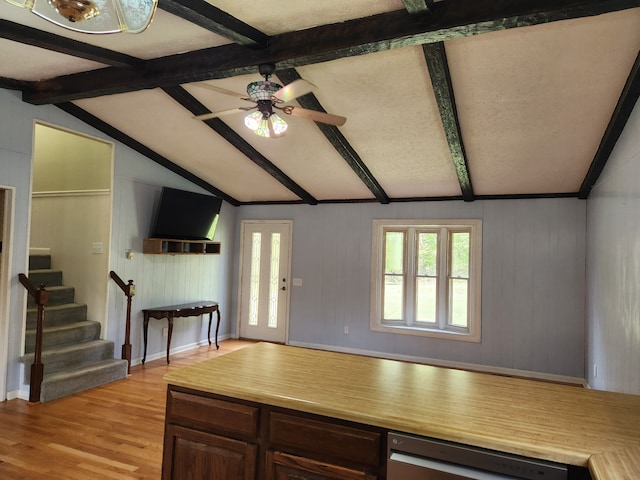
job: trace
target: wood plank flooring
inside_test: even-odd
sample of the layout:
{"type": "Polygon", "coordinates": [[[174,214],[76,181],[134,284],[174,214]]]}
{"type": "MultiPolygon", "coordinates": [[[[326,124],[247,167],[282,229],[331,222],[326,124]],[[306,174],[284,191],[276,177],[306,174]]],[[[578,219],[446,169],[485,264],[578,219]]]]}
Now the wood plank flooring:
{"type": "Polygon", "coordinates": [[[162,377],[169,371],[206,360],[244,347],[254,342],[226,340],[220,343],[220,350],[207,346],[171,356],[170,366],[162,359],[132,367],[131,374],[126,379],[68,397],[40,404],[32,404],[18,399],[0,403],[0,479],[7,480],[37,479],[58,480],[117,479],[160,479],[166,395],[166,383],[162,377]]]}

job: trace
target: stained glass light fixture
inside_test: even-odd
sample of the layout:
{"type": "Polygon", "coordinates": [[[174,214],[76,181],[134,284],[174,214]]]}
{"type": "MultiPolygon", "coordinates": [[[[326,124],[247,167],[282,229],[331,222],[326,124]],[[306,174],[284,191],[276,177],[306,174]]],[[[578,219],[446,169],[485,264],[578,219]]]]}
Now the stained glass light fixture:
{"type": "Polygon", "coordinates": [[[287,124],[280,116],[273,112],[273,97],[282,87],[282,85],[269,81],[267,75],[265,80],[250,83],[247,87],[247,92],[252,100],[257,103],[258,110],[245,116],[245,125],[257,135],[265,138],[275,137],[283,135],[288,126],[287,124]]]}
{"type": "Polygon", "coordinates": [[[100,34],[124,32],[131,33],[139,33],[145,30],[151,22],[157,7],[157,0],[5,0],[8,2],[19,7],[26,8],[42,18],[62,27],[78,32],[100,34]]]}

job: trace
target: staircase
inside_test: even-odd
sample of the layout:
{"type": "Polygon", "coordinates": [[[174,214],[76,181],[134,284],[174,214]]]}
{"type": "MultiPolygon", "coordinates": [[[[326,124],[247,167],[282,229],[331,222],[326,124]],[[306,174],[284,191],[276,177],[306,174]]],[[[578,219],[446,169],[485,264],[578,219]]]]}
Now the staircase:
{"type": "MultiPolygon", "coordinates": [[[[110,341],[100,340],[101,326],[99,322],[87,320],[87,307],[74,302],[74,288],[62,285],[62,271],[51,269],[51,255],[31,255],[29,259],[29,280],[37,287],[43,283],[48,293],[48,303],[45,308],[43,324],[42,361],[44,368],[44,378],[41,388],[40,402],[49,401],[127,377],[128,364],[126,360],[114,359],[114,343],[110,341]]],[[[37,314],[37,307],[30,296],[27,307],[27,319],[25,343],[25,354],[21,359],[25,366],[25,382],[30,383],[30,366],[34,358],[37,314]]]]}

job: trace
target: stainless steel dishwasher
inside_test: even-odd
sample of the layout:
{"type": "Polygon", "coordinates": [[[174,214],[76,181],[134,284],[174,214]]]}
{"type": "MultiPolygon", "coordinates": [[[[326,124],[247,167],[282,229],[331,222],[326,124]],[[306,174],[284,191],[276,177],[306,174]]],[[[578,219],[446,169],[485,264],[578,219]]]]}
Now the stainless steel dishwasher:
{"type": "Polygon", "coordinates": [[[392,432],[388,436],[387,480],[457,480],[461,479],[484,480],[568,480],[568,467],[559,464],[516,456],[448,442],[392,432]]]}

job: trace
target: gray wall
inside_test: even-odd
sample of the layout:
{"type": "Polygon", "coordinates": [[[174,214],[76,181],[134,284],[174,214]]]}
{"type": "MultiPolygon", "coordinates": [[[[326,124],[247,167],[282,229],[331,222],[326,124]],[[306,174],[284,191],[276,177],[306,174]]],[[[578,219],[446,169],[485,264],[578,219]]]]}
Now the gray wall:
{"type": "MultiPolygon", "coordinates": [[[[640,393],[640,255],[637,240],[640,230],[638,178],[640,174],[640,112],[638,106],[589,202],[567,199],[426,203],[381,205],[369,204],[302,206],[250,206],[234,208],[224,204],[217,239],[222,242],[222,256],[204,258],[195,266],[176,257],[141,256],[140,250],[160,184],[199,191],[189,183],[120,144],[116,144],[111,267],[124,279],[134,278],[140,293],[134,297],[134,357],[141,356],[140,309],[169,299],[175,293],[217,296],[223,306],[223,334],[235,329],[236,314],[237,258],[234,246],[239,244],[239,219],[290,219],[294,220],[292,275],[303,279],[303,286],[291,290],[290,340],[294,342],[482,364],[581,377],[585,375],[584,360],[586,353],[588,382],[596,388],[640,393]],[[483,292],[483,341],[480,345],[369,332],[369,302],[371,226],[372,218],[410,218],[467,217],[484,219],[483,292]],[[162,280],[169,279],[172,287],[160,294],[162,280]],[[123,258],[127,248],[137,253],[133,261],[123,258]],[[350,325],[350,335],[343,335],[344,325],[350,325]],[[593,365],[598,364],[598,377],[593,377],[593,365]],[[589,262],[585,281],[585,257],[589,262]],[[585,313],[585,292],[589,294],[585,313]]],[[[26,271],[33,125],[34,118],[102,138],[108,138],[54,107],[36,107],[22,102],[18,93],[0,89],[0,185],[16,187],[13,251],[11,266],[8,392],[20,387],[19,366],[24,318],[24,290],[17,280],[17,274],[26,271]]],[[[124,300],[113,284],[109,295],[109,329],[106,336],[120,345],[124,334],[119,326],[124,314],[124,300]]],[[[202,329],[177,327],[174,346],[187,345],[202,337],[202,329]]],[[[150,354],[162,355],[164,345],[158,321],[150,335],[150,354]]]]}
{"type": "Polygon", "coordinates": [[[348,349],[476,364],[584,378],[585,230],[586,202],[575,199],[539,199],[462,202],[395,203],[390,205],[355,204],[305,206],[244,206],[239,208],[238,223],[242,219],[293,219],[292,278],[303,278],[302,287],[292,287],[289,338],[291,343],[338,349],[348,349]],[[482,343],[473,343],[373,332],[369,329],[372,220],[377,218],[482,218],[483,227],[482,343]],[[343,334],[345,325],[349,325],[349,335],[343,334]]]}
{"type": "Polygon", "coordinates": [[[18,359],[21,353],[23,336],[22,331],[25,313],[24,306],[25,299],[24,289],[17,279],[18,274],[26,271],[27,263],[31,174],[31,157],[33,126],[33,119],[37,111],[36,107],[24,104],[17,93],[0,89],[0,162],[0,185],[15,187],[14,209],[15,213],[12,246],[12,258],[2,260],[11,262],[9,304],[7,391],[15,390],[19,384],[19,368],[18,359]]]}
{"type": "MultiPolygon", "coordinates": [[[[114,157],[114,192],[110,260],[110,270],[114,270],[124,280],[133,279],[138,287],[132,310],[132,356],[136,362],[142,355],[141,308],[202,299],[218,300],[222,306],[222,336],[228,332],[230,309],[231,264],[234,254],[233,240],[236,209],[224,204],[215,240],[222,242],[222,253],[218,256],[195,256],[191,257],[142,255],[142,240],[148,233],[153,209],[162,185],[200,192],[203,190],[123,145],[116,142],[114,157]],[[125,250],[134,250],[134,260],[126,260],[125,250]]],[[[20,357],[22,351],[26,296],[24,288],[18,283],[17,274],[27,271],[32,152],[34,121],[38,120],[107,140],[111,139],[53,106],[35,107],[21,101],[19,93],[0,89],[0,185],[16,188],[14,229],[12,241],[9,334],[9,351],[7,389],[9,396],[16,396],[22,385],[20,357]]],[[[112,281],[109,291],[107,328],[102,337],[115,341],[117,355],[124,340],[125,297],[112,281]]],[[[206,322],[193,318],[177,323],[171,347],[186,347],[206,339],[206,322]]],[[[161,329],[167,323],[153,320],[150,326],[148,356],[162,357],[166,348],[166,338],[161,337],[161,329]]]]}
{"type": "Polygon", "coordinates": [[[636,104],[632,115],[588,201],[588,253],[587,257],[588,289],[587,327],[589,332],[587,351],[587,376],[589,384],[595,388],[629,393],[640,394],[640,181],[640,104],[636,104]],[[597,377],[593,370],[597,365],[597,377]]]}

